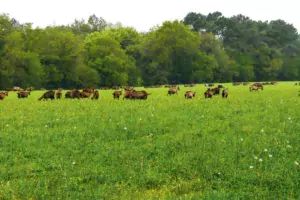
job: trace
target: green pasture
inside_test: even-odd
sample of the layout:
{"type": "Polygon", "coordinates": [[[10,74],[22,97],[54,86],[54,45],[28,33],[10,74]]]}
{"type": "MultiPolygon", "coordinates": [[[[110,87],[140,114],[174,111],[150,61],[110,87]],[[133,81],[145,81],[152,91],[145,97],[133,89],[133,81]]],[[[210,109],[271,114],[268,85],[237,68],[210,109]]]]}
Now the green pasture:
{"type": "Polygon", "coordinates": [[[37,101],[44,91],[33,91],[28,99],[18,99],[16,92],[10,92],[8,97],[0,102],[0,199],[177,199],[300,199],[300,115],[298,91],[300,87],[291,82],[279,82],[279,86],[265,86],[263,91],[249,91],[249,86],[234,86],[230,83],[222,85],[228,86],[229,95],[228,99],[222,99],[221,95],[208,99],[204,99],[205,88],[203,84],[193,88],[182,87],[177,96],[166,96],[168,88],[144,89],[152,94],[145,100],[113,100],[113,90],[99,90],[100,96],[98,100],[83,99],[79,100],[64,99],[65,90],[61,100],[37,101]],[[183,97],[186,90],[196,91],[196,97],[188,100],[183,97]]]}

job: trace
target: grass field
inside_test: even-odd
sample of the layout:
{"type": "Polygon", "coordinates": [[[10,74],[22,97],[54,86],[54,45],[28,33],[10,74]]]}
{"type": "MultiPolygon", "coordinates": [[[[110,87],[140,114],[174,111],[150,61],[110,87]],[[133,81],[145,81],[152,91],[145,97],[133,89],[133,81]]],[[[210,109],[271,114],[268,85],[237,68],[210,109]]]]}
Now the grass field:
{"type": "Polygon", "coordinates": [[[205,86],[199,85],[195,88],[182,88],[178,96],[166,96],[168,88],[145,89],[152,93],[146,101],[114,100],[111,91],[100,91],[100,100],[93,101],[89,99],[79,100],[68,99],[41,101],[37,100],[44,92],[34,90],[28,99],[18,99],[15,92],[10,92],[8,97],[0,102],[0,199],[159,199],[300,199],[300,133],[299,87],[290,82],[279,82],[279,86],[265,86],[263,91],[249,93],[249,86],[232,86],[232,84],[223,84],[229,88],[229,99],[223,99],[219,96],[215,96],[211,99],[204,99],[205,86]],[[188,90],[196,91],[196,97],[190,100],[184,99],[184,92],[188,90]]]}

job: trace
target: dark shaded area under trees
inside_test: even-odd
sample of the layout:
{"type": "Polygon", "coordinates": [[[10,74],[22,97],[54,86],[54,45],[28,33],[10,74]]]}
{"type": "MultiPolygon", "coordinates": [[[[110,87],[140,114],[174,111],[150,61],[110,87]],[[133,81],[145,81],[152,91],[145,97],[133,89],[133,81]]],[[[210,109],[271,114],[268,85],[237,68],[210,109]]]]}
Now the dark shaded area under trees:
{"type": "Polygon", "coordinates": [[[134,86],[164,84],[178,84],[214,82],[249,81],[272,81],[299,80],[300,74],[300,44],[298,32],[293,26],[282,20],[276,20],[268,22],[256,21],[242,15],[225,17],[219,11],[205,15],[198,13],[188,13],[182,21],[167,21],[158,27],[153,27],[148,33],[139,33],[135,29],[118,25],[113,25],[107,22],[103,18],[93,15],[87,20],[75,20],[72,24],[64,26],[49,26],[43,29],[39,28],[33,28],[31,23],[20,24],[17,20],[6,14],[0,15],[0,89],[16,85],[23,87],[32,86],[36,88],[55,88],[62,87],[67,89],[80,88],[90,85],[100,86],[129,85],[134,86]]]}

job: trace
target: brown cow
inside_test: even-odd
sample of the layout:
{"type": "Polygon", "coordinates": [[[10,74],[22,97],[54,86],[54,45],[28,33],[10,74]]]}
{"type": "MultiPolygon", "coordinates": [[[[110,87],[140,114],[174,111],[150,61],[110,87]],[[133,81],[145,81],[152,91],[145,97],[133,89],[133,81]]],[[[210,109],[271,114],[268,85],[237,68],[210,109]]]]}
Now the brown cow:
{"type": "Polygon", "coordinates": [[[167,95],[172,95],[177,94],[178,95],[177,91],[180,91],[180,87],[178,86],[175,88],[170,88],[168,91],[167,95]]]}
{"type": "Polygon", "coordinates": [[[73,91],[67,91],[65,95],[65,98],[71,98],[72,100],[73,96],[73,91]]]}
{"type": "Polygon", "coordinates": [[[258,87],[255,85],[251,85],[249,88],[250,92],[253,90],[258,91],[259,87],[258,87]]]}
{"type": "Polygon", "coordinates": [[[62,88],[61,89],[60,87],[56,93],[56,99],[61,99],[62,95],[62,88]]]}
{"type": "Polygon", "coordinates": [[[52,90],[46,92],[37,100],[41,101],[42,99],[47,100],[50,98],[52,100],[56,99],[55,98],[54,95],[55,97],[55,92],[52,90]]]}
{"type": "Polygon", "coordinates": [[[17,93],[19,99],[20,98],[28,98],[28,95],[30,95],[30,91],[28,92],[21,92],[23,91],[17,93]]]}
{"type": "Polygon", "coordinates": [[[8,91],[4,91],[6,92],[0,92],[1,93],[5,95],[6,96],[8,96],[8,91]]]}
{"type": "Polygon", "coordinates": [[[92,93],[86,92],[87,91],[82,91],[80,94],[82,99],[83,98],[89,98],[90,97],[92,93]]]}
{"type": "Polygon", "coordinates": [[[34,88],[30,86],[31,87],[27,87],[26,90],[27,91],[33,91],[34,89],[34,88]]]}
{"type": "Polygon", "coordinates": [[[255,86],[259,89],[263,90],[263,84],[259,83],[255,83],[250,86],[255,86]]]}
{"type": "Polygon", "coordinates": [[[93,99],[97,100],[99,98],[99,94],[98,90],[95,90],[92,98],[90,99],[94,100],[93,99]]]}
{"type": "Polygon", "coordinates": [[[217,88],[210,89],[213,91],[213,95],[219,95],[220,93],[220,88],[216,87],[217,88]]]}
{"type": "Polygon", "coordinates": [[[222,93],[222,98],[227,98],[228,96],[228,88],[227,88],[223,90],[222,93]]]}
{"type": "Polygon", "coordinates": [[[125,87],[124,91],[123,98],[124,101],[124,98],[129,99],[131,99],[132,93],[135,91],[132,89],[126,89],[125,87]]]}
{"type": "Polygon", "coordinates": [[[191,99],[189,98],[195,97],[196,92],[188,91],[187,91],[184,96],[185,96],[186,99],[191,99]]]}
{"type": "Polygon", "coordinates": [[[114,93],[112,94],[115,100],[117,97],[119,100],[119,98],[122,94],[122,90],[120,91],[114,91],[114,93]]]}
{"type": "Polygon", "coordinates": [[[7,95],[4,93],[0,93],[0,100],[3,100],[7,95]]]}
{"type": "Polygon", "coordinates": [[[214,94],[213,90],[211,90],[210,88],[206,90],[204,94],[205,98],[212,98],[212,97],[214,94]]]}
{"type": "Polygon", "coordinates": [[[89,88],[84,88],[82,92],[89,93],[91,94],[94,93],[94,87],[87,87],[89,88]]]}
{"type": "Polygon", "coordinates": [[[75,98],[80,99],[81,97],[81,92],[78,90],[74,90],[70,91],[67,91],[65,95],[66,100],[67,98],[74,99],[75,98]]]}
{"type": "Polygon", "coordinates": [[[134,90],[131,95],[130,99],[141,99],[146,100],[148,96],[149,95],[152,93],[148,93],[144,90],[140,91],[136,91],[134,90]]]}

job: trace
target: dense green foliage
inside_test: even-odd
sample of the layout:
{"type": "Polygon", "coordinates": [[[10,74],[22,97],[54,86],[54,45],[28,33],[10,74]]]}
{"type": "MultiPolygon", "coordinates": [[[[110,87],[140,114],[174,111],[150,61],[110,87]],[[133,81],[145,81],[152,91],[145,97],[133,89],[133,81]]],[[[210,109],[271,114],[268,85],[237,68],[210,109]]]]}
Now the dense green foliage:
{"type": "Polygon", "coordinates": [[[94,101],[89,99],[75,100],[65,99],[49,101],[37,101],[43,92],[34,90],[28,99],[18,99],[16,92],[10,92],[8,97],[0,103],[0,199],[152,199],[192,199],[247,199],[300,199],[300,153],[300,136],[300,112],[298,108],[299,98],[292,83],[279,83],[279,87],[265,86],[263,91],[249,92],[249,86],[238,86],[232,87],[230,83],[224,85],[229,88],[229,99],[223,99],[219,96],[215,96],[211,99],[203,99],[204,85],[191,88],[182,87],[177,96],[166,96],[168,88],[147,89],[151,94],[147,100],[113,100],[112,91],[100,91],[100,100],[94,101]],[[187,101],[183,95],[186,90],[196,91],[196,97],[187,101]]]}
{"type": "Polygon", "coordinates": [[[206,16],[199,13],[188,13],[182,21],[164,22],[161,26],[152,28],[148,33],[139,33],[135,29],[118,25],[113,25],[94,15],[90,16],[88,20],[75,20],[72,24],[65,26],[49,26],[44,29],[32,27],[30,23],[22,24],[5,14],[0,15],[0,88],[4,88],[14,85],[25,87],[32,86],[36,88],[44,87],[49,88],[65,88],[84,87],[88,85],[104,86],[121,85],[128,85],[137,86],[142,85],[194,83],[209,82],[291,80],[296,80],[300,78],[300,47],[299,36],[296,29],[290,24],[282,20],[276,20],[268,22],[254,21],[242,15],[226,17],[219,12],[214,12],[206,16]]]}

